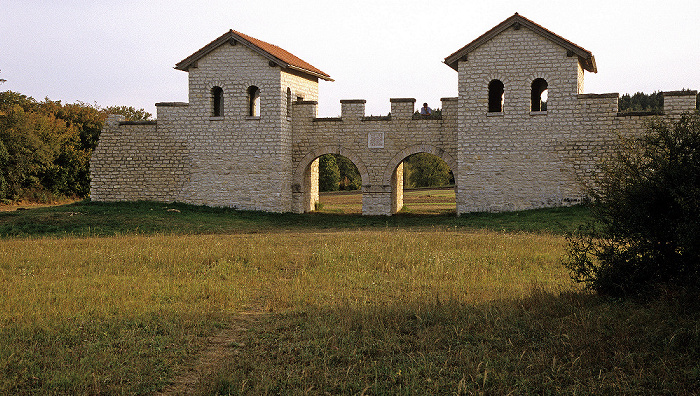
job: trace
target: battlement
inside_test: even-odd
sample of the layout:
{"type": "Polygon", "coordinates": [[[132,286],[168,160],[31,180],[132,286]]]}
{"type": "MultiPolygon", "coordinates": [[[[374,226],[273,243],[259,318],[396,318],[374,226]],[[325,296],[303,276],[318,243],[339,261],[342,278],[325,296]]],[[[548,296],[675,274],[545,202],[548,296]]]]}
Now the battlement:
{"type": "Polygon", "coordinates": [[[664,100],[662,109],[655,111],[639,111],[619,112],[619,93],[591,94],[578,94],[578,99],[585,107],[587,111],[596,113],[603,112],[608,112],[615,113],[619,117],[637,117],[667,115],[673,116],[688,112],[692,112],[696,110],[697,102],[697,90],[684,90],[682,91],[668,91],[662,92],[664,100]]]}
{"type": "Polygon", "coordinates": [[[231,30],[175,66],[189,74],[189,102],[157,102],[157,122],[125,122],[123,117],[108,117],[91,160],[91,195],[97,201],[150,199],[279,212],[311,212],[319,198],[319,158],[326,154],[340,154],[355,164],[362,179],[362,214],[391,215],[403,207],[403,161],[413,154],[428,153],[443,159],[455,176],[456,214],[478,211],[505,211],[574,204],[586,194],[580,183],[595,180],[600,162],[613,152],[618,137],[642,134],[652,116],[676,119],[683,113],[695,111],[697,91],[663,91],[664,105],[660,111],[619,112],[619,93],[583,94],[584,71],[598,72],[593,54],[516,13],[444,60],[447,65],[457,71],[457,95],[430,105],[441,112],[425,117],[416,113],[416,98],[391,98],[389,115],[366,115],[366,99],[342,99],[340,116],[318,118],[318,79],[333,81],[327,74],[273,45],[231,30]]]}
{"type": "Polygon", "coordinates": [[[390,98],[391,112],[386,116],[382,116],[366,115],[366,100],[362,99],[355,99],[341,100],[341,117],[316,117],[318,101],[298,101],[293,104],[296,108],[294,114],[295,116],[305,118],[312,118],[314,122],[330,122],[393,121],[400,120],[423,121],[436,121],[445,120],[456,121],[458,108],[458,98],[454,97],[448,98],[441,98],[441,116],[416,117],[415,98],[390,98]]]}

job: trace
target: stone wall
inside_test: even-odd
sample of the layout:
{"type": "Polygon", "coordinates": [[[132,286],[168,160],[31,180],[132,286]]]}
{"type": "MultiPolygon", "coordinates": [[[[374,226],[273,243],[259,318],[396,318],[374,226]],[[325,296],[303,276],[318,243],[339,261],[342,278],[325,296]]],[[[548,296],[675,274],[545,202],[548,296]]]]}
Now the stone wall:
{"type": "MultiPolygon", "coordinates": [[[[583,185],[593,179],[601,161],[611,154],[618,137],[640,133],[654,116],[644,113],[618,114],[618,94],[583,94],[583,68],[579,57],[546,37],[518,24],[506,29],[475,48],[458,62],[458,98],[442,98],[442,118],[414,118],[415,98],[392,98],[389,116],[366,116],[364,99],[341,100],[341,117],[317,118],[318,79],[295,69],[282,67],[251,48],[232,40],[216,47],[189,68],[189,101],[185,103],[157,103],[157,122],[125,122],[117,117],[108,118],[91,161],[91,197],[97,201],[141,200],[170,201],[276,212],[311,212],[318,201],[318,156],[331,153],[343,155],[355,163],[362,178],[363,215],[390,215],[403,207],[403,160],[412,154],[424,152],[436,155],[445,161],[455,175],[457,212],[518,210],[579,203],[584,195],[583,185]],[[547,108],[532,112],[531,93],[535,79],[547,81],[547,108]],[[489,110],[489,85],[494,79],[504,83],[502,111],[489,110]],[[250,116],[248,90],[252,85],[260,89],[259,112],[250,116]],[[222,88],[221,115],[214,116],[214,87],[222,88]]],[[[695,110],[696,91],[666,91],[663,117],[678,117],[682,112],[695,110]]]]}
{"type": "MultiPolygon", "coordinates": [[[[644,116],[637,115],[625,116],[617,114],[618,94],[581,94],[583,87],[583,75],[579,59],[560,46],[525,28],[510,28],[469,54],[468,60],[459,62],[459,95],[457,198],[457,213],[477,211],[506,211],[565,205],[580,202],[584,194],[582,186],[592,179],[600,163],[610,152],[620,133],[638,133],[644,130],[644,116]],[[547,111],[531,111],[531,93],[533,81],[540,77],[548,82],[547,111]],[[489,82],[500,79],[505,87],[502,112],[488,112],[489,82]]],[[[694,110],[694,96],[679,96],[669,95],[669,113],[694,110]]]]}
{"type": "Polygon", "coordinates": [[[420,152],[428,152],[442,158],[452,169],[456,171],[456,98],[445,98],[442,105],[443,119],[413,119],[415,99],[391,99],[392,112],[390,116],[380,117],[366,117],[364,100],[341,100],[341,118],[315,118],[317,105],[314,100],[294,103],[292,158],[294,202],[293,211],[300,212],[308,210],[308,195],[314,185],[309,185],[308,168],[319,155],[332,153],[345,156],[356,165],[362,177],[363,213],[371,215],[388,215],[402,209],[403,169],[402,162],[407,156],[420,152]]]}
{"type": "Polygon", "coordinates": [[[91,199],[97,201],[128,201],[145,200],[167,202],[180,201],[180,193],[190,174],[191,169],[185,142],[173,139],[163,133],[155,122],[123,122],[123,116],[110,116],[106,122],[100,136],[99,144],[93,154],[91,161],[91,199]]]}

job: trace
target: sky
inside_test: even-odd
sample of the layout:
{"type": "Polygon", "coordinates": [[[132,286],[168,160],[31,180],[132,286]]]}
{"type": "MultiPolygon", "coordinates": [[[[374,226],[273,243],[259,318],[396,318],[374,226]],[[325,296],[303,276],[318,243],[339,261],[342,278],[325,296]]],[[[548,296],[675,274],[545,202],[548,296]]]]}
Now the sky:
{"type": "Polygon", "coordinates": [[[426,101],[434,108],[440,107],[440,97],[457,97],[457,73],[444,63],[444,59],[516,12],[594,53],[599,73],[585,73],[585,93],[626,93],[700,89],[700,1],[696,0],[548,0],[455,0],[361,0],[347,1],[325,0],[148,0],[0,0],[0,79],[7,80],[0,87],[42,100],[47,98],[65,103],[83,102],[103,107],[115,105],[135,106],[155,114],[155,102],[188,102],[187,74],[172,67],[231,28],[283,48],[332,76],[334,82],[319,81],[319,115],[327,118],[340,115],[340,99],[366,99],[366,115],[386,115],[390,110],[390,98],[417,98],[416,108],[426,101]]]}

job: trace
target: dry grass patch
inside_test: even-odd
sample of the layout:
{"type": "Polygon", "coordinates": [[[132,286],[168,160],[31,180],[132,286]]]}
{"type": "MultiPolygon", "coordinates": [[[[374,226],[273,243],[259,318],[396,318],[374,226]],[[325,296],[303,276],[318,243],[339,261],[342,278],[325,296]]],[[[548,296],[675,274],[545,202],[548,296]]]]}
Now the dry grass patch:
{"type": "Polygon", "coordinates": [[[199,373],[188,381],[201,394],[430,394],[688,393],[700,392],[700,315],[694,305],[665,302],[650,305],[606,302],[577,290],[558,261],[566,247],[564,237],[540,234],[457,231],[362,230],[333,232],[286,232],[226,235],[124,236],[107,238],[57,238],[0,240],[0,394],[144,394],[163,390],[182,373],[199,373]],[[237,334],[225,348],[226,363],[203,371],[193,370],[198,361],[216,361],[216,357],[201,353],[208,338],[234,328],[237,334]],[[268,313],[242,329],[235,326],[238,311],[259,310],[268,313]]]}
{"type": "Polygon", "coordinates": [[[78,393],[150,392],[162,388],[200,349],[205,337],[225,325],[231,314],[252,307],[261,307],[270,312],[293,312],[312,307],[332,309],[339,307],[393,306],[419,301],[441,299],[480,303],[507,295],[526,296],[534,283],[553,291],[570,286],[556,259],[564,244],[561,237],[499,234],[484,232],[359,232],[192,236],[172,236],[15,240],[0,241],[0,361],[1,372],[0,393],[39,391],[78,393]]]}

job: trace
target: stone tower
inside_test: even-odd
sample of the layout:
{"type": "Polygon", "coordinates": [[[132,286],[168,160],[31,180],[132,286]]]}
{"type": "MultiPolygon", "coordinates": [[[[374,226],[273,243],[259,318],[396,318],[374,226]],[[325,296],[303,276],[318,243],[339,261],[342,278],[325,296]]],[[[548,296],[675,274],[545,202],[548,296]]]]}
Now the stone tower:
{"type": "MultiPolygon", "coordinates": [[[[131,172],[134,176],[127,182],[142,185],[123,199],[172,201],[278,212],[291,211],[292,139],[292,103],[296,101],[318,101],[318,79],[331,80],[330,76],[281,48],[238,32],[231,30],[175,65],[176,69],[186,71],[189,78],[189,103],[157,103],[157,120],[144,135],[160,137],[159,141],[180,147],[185,154],[158,165],[170,170],[158,175],[165,180],[152,180],[153,169],[132,169],[153,167],[147,159],[127,153],[118,158],[107,158],[115,172],[131,172]],[[166,185],[168,193],[162,192],[166,185]]],[[[120,134],[122,142],[130,124],[112,120],[104,130],[92,172],[101,176],[92,186],[92,198],[99,200],[123,200],[111,180],[119,180],[119,176],[109,177],[109,166],[102,166],[101,157],[125,151],[123,147],[109,147],[111,134],[120,134]],[[109,130],[110,125],[121,132],[109,130]]],[[[142,141],[142,149],[147,150],[150,143],[142,141]]],[[[131,140],[140,138],[132,135],[131,140]]]]}

